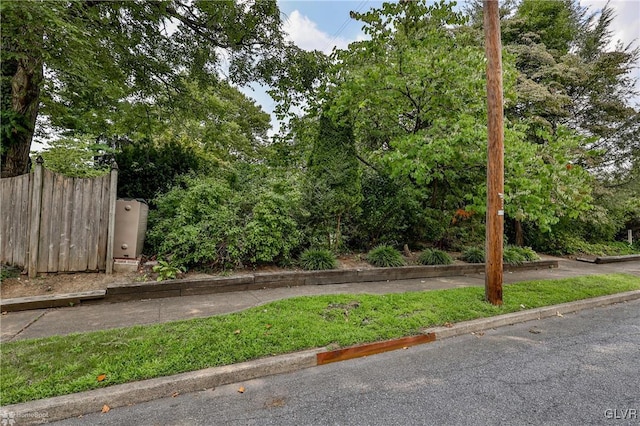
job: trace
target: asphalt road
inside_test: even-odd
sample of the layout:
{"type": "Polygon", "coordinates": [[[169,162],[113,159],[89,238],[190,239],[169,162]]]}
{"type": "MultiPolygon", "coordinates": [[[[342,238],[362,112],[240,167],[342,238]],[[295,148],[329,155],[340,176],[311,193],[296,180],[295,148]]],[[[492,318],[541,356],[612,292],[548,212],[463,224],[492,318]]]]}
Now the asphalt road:
{"type": "Polygon", "coordinates": [[[65,425],[426,425],[541,425],[640,425],[640,301],[635,301],[507,327],[379,355],[303,370],[296,373],[265,378],[112,410],[105,414],[94,414],[57,423],[65,425]]]}

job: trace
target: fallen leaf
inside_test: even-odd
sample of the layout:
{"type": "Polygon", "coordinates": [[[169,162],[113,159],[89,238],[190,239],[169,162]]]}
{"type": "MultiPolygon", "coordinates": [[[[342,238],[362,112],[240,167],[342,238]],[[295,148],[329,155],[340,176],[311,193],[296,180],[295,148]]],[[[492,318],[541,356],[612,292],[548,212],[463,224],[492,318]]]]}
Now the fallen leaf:
{"type": "Polygon", "coordinates": [[[172,395],[173,399],[174,398],[180,395],[179,392],[174,392],[172,395]]]}
{"type": "Polygon", "coordinates": [[[106,413],[110,411],[110,407],[108,405],[104,405],[102,408],[101,412],[104,413],[106,413]]]}
{"type": "Polygon", "coordinates": [[[539,334],[542,332],[539,330],[537,330],[533,328],[529,330],[530,333],[535,334],[539,334]]]}
{"type": "Polygon", "coordinates": [[[451,328],[453,327],[453,324],[450,322],[446,322],[445,324],[444,322],[444,327],[451,328]]]}
{"type": "Polygon", "coordinates": [[[563,316],[558,310],[556,313],[556,316],[560,317],[564,317],[563,316]]]}
{"type": "Polygon", "coordinates": [[[268,329],[272,327],[272,325],[270,324],[266,324],[266,328],[268,329]]]}
{"type": "Polygon", "coordinates": [[[106,379],[107,375],[106,374],[102,374],[98,376],[97,377],[97,381],[100,382],[104,381],[106,379]]]}
{"type": "Polygon", "coordinates": [[[238,329],[234,331],[234,335],[235,333],[236,335],[241,333],[241,331],[242,330],[238,329]]]}
{"type": "Polygon", "coordinates": [[[243,393],[245,392],[245,388],[241,386],[238,390],[238,393],[243,393]]]}

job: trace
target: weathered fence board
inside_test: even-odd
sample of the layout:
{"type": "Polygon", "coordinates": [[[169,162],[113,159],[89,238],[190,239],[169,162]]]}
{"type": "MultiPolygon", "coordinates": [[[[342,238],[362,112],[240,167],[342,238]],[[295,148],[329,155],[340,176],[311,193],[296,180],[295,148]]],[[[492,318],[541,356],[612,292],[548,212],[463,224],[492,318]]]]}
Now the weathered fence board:
{"type": "Polygon", "coordinates": [[[50,234],[49,232],[50,246],[48,267],[48,271],[59,271],[60,253],[61,230],[62,212],[62,204],[64,195],[63,188],[64,176],[57,174],[53,178],[51,211],[52,217],[50,224],[50,234]]]}
{"type": "Polygon", "coordinates": [[[34,173],[0,180],[0,200],[3,209],[0,226],[0,261],[27,268],[31,277],[38,273],[106,270],[109,274],[112,269],[112,250],[108,246],[114,239],[108,232],[113,232],[113,212],[115,208],[115,188],[117,184],[117,165],[113,167],[110,175],[92,179],[71,178],[60,175],[43,168],[39,158],[34,173]]]}
{"type": "MultiPolygon", "coordinates": [[[[98,262],[97,266],[99,270],[106,270],[107,248],[108,240],[107,235],[108,233],[101,232],[98,236],[98,252],[97,256],[98,262]]],[[[101,203],[105,206],[109,206],[110,198],[109,200],[110,188],[110,181],[109,177],[104,177],[104,181],[101,186],[101,203]]],[[[103,208],[100,212],[100,223],[109,223],[109,208],[103,208]]]]}
{"type": "Polygon", "coordinates": [[[51,209],[54,176],[52,172],[44,168],[43,173],[42,196],[41,204],[40,225],[40,235],[38,249],[37,268],[37,272],[48,272],[49,257],[49,253],[51,249],[50,237],[51,221],[54,220],[51,209]]]}
{"type": "Polygon", "coordinates": [[[59,269],[63,271],[69,271],[70,244],[71,240],[71,234],[73,189],[73,181],[69,179],[64,179],[62,186],[62,204],[63,204],[61,217],[62,219],[62,224],[60,230],[61,233],[59,255],[59,269]]]}
{"type": "MultiPolygon", "coordinates": [[[[21,180],[20,199],[19,203],[20,207],[18,213],[20,218],[29,218],[30,201],[31,195],[30,188],[31,176],[28,175],[21,180]]],[[[27,259],[26,255],[28,248],[28,229],[20,230],[16,233],[17,242],[13,257],[21,264],[27,264],[27,259]]]]}
{"type": "Polygon", "coordinates": [[[98,260],[97,258],[98,254],[98,239],[99,232],[95,232],[100,229],[100,212],[102,208],[102,193],[100,185],[102,184],[102,178],[99,180],[95,180],[93,183],[91,202],[91,207],[89,221],[89,229],[90,229],[88,241],[88,269],[93,270],[97,270],[98,260]]]}
{"type": "Polygon", "coordinates": [[[2,208],[2,223],[0,227],[0,250],[3,254],[3,258],[7,258],[7,263],[22,265],[26,265],[26,253],[29,229],[28,222],[24,222],[24,218],[28,217],[29,201],[29,191],[30,175],[24,175],[11,180],[3,179],[0,188],[1,193],[0,200],[2,208]]]}
{"type": "Polygon", "coordinates": [[[11,227],[12,222],[11,220],[12,212],[10,208],[11,196],[12,187],[11,183],[3,179],[1,189],[2,193],[1,204],[3,212],[2,216],[8,219],[2,222],[2,238],[0,238],[0,249],[6,256],[8,260],[13,260],[13,251],[9,242],[12,230],[11,227]]]}

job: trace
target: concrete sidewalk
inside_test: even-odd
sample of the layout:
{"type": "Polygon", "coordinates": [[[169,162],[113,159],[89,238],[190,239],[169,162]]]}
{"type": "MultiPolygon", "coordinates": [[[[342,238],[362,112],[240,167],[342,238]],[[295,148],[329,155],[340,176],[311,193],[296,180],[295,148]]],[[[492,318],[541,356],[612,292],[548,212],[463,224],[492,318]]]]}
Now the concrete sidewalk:
{"type": "MultiPolygon", "coordinates": [[[[136,325],[160,323],[185,319],[204,317],[238,311],[273,301],[292,297],[323,294],[366,293],[379,294],[452,288],[470,286],[484,286],[484,274],[470,275],[402,280],[292,287],[154,299],[106,304],[85,304],[76,307],[41,309],[37,310],[6,313],[0,319],[1,340],[2,342],[124,327],[136,325]]],[[[504,276],[505,283],[510,283],[540,279],[555,279],[586,275],[614,273],[627,273],[640,276],[640,260],[610,264],[592,264],[557,258],[559,268],[507,272],[504,276]]]]}

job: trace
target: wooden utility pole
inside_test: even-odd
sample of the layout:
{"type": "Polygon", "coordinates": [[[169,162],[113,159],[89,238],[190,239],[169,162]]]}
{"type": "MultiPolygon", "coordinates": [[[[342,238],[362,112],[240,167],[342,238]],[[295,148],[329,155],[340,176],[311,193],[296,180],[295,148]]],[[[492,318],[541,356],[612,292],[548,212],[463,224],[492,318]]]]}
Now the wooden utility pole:
{"type": "Polygon", "coordinates": [[[486,243],[485,294],[487,301],[495,305],[502,305],[503,263],[504,198],[504,144],[503,121],[503,89],[501,51],[500,22],[498,0],[484,0],[483,5],[486,55],[487,59],[487,96],[488,118],[487,197],[486,226],[486,243]]]}

